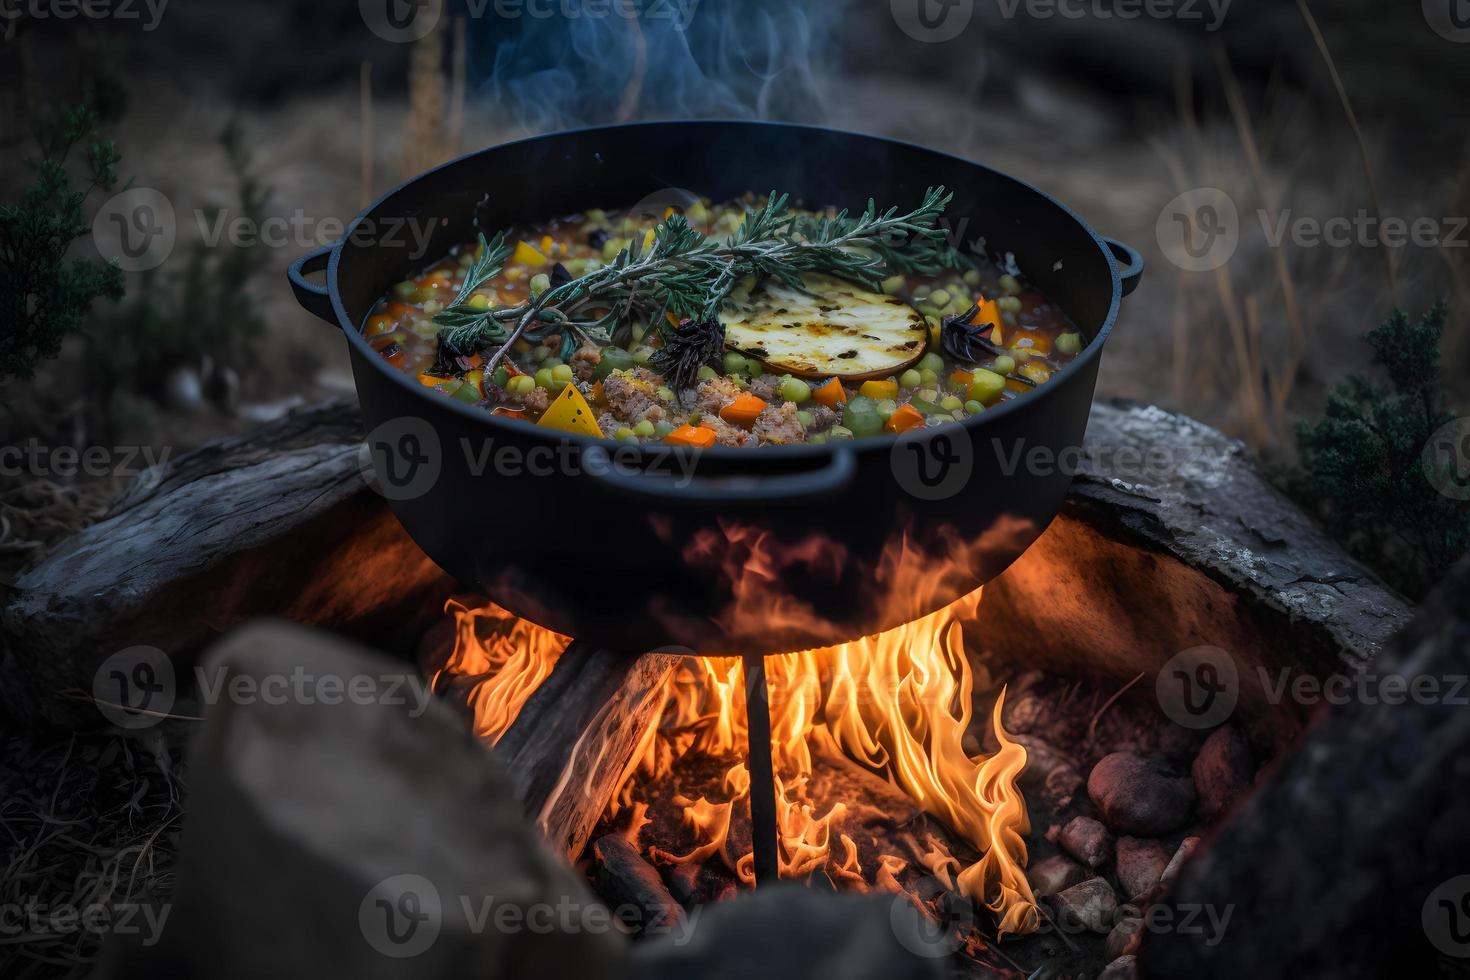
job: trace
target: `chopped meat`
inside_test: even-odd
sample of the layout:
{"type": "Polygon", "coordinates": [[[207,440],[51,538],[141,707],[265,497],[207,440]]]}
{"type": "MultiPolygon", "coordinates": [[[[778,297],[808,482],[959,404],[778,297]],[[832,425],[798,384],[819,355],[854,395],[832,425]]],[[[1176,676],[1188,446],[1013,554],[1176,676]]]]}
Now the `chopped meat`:
{"type": "Polygon", "coordinates": [[[806,431],[796,417],[797,407],[794,403],[788,402],[779,406],[770,406],[763,410],[757,418],[752,428],[752,434],[765,443],[779,444],[798,444],[806,441],[806,431]]]}
{"type": "Polygon", "coordinates": [[[756,444],[754,436],[741,427],[729,424],[717,416],[706,416],[702,418],[701,425],[714,429],[717,437],[717,444],[724,446],[752,446],[756,444]]]}
{"type": "Polygon", "coordinates": [[[585,344],[574,352],[570,360],[570,365],[575,375],[579,380],[588,381],[594,377],[596,369],[601,360],[601,353],[599,348],[591,344],[585,344]]]}
{"type": "Polygon", "coordinates": [[[657,396],[657,385],[653,380],[656,376],[640,369],[630,373],[614,372],[603,380],[603,396],[611,413],[621,424],[632,425],[644,420],[655,422],[664,420],[668,412],[657,396]]]}
{"type": "MultiPolygon", "coordinates": [[[[524,409],[537,414],[544,412],[549,406],[551,399],[550,392],[546,389],[538,387],[519,397],[524,409]]],[[[517,396],[512,396],[513,400],[517,396]]]]}
{"type": "Polygon", "coordinates": [[[721,409],[735,400],[743,392],[734,382],[723,376],[701,381],[698,385],[696,391],[695,407],[702,413],[717,416],[721,409]]]}
{"type": "Polygon", "coordinates": [[[780,394],[780,379],[775,375],[767,373],[751,381],[749,388],[750,393],[769,403],[779,404],[783,400],[780,394]]]}
{"type": "Polygon", "coordinates": [[[814,419],[809,431],[814,433],[823,431],[837,423],[841,415],[833,408],[817,403],[808,403],[806,410],[814,419]]]}

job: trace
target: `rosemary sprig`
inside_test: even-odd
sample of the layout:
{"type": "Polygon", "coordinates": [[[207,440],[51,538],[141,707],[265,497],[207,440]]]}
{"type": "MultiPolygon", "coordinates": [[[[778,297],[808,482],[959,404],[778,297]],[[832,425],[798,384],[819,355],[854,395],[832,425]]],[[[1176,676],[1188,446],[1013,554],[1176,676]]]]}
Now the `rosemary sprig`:
{"type": "Polygon", "coordinates": [[[894,207],[881,212],[871,199],[862,214],[815,219],[792,213],[788,195],[773,191],[761,207],[748,210],[741,225],[728,241],[707,239],[676,213],[656,226],[654,242],[646,249],[638,236],[606,266],[548,290],[528,303],[480,311],[464,305],[470,294],[498,274],[506,255],[503,233],[496,236],[465,280],[458,300],[434,319],[442,328],[439,344],[453,354],[465,354],[501,345],[487,367],[493,368],[516,338],[565,329],[598,343],[608,343],[617,327],[639,317],[658,324],[667,334],[669,321],[713,324],[735,285],[747,276],[772,276],[796,288],[806,273],[824,273],[875,289],[889,276],[903,272],[927,273],[961,260],[937,224],[953,196],[940,187],[928,190],[918,208],[902,214],[894,207]],[[511,320],[517,324],[507,336],[501,325],[511,320]]]}

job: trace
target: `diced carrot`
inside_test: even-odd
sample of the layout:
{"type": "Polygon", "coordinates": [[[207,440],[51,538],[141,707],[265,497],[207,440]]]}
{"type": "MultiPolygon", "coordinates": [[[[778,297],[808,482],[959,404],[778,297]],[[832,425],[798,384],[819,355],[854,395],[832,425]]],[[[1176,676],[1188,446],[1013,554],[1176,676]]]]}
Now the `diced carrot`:
{"type": "Polygon", "coordinates": [[[988,300],[977,296],[976,301],[979,307],[977,314],[972,318],[971,323],[975,325],[994,324],[997,331],[1000,331],[1001,315],[997,300],[993,299],[988,300]]]}
{"type": "Polygon", "coordinates": [[[1005,388],[1013,393],[1024,394],[1032,390],[1032,387],[1019,380],[1012,378],[1008,378],[1005,384],[1005,388]]]}
{"type": "Polygon", "coordinates": [[[669,433],[664,440],[667,444],[697,448],[708,448],[715,443],[717,436],[715,430],[701,426],[683,425],[669,433]]]}
{"type": "Polygon", "coordinates": [[[418,380],[421,385],[432,388],[442,385],[448,380],[444,377],[421,372],[418,376],[418,380]]]}
{"type": "Polygon", "coordinates": [[[898,394],[898,383],[893,380],[870,380],[862,383],[859,389],[860,395],[876,400],[896,399],[898,394]]]}
{"type": "Polygon", "coordinates": [[[390,332],[395,328],[397,318],[385,313],[370,317],[364,328],[364,336],[370,338],[390,332]]]}
{"type": "Polygon", "coordinates": [[[541,266],[546,264],[547,260],[546,256],[524,241],[519,241],[515,249],[512,258],[515,262],[529,266],[541,266]]]}
{"type": "Polygon", "coordinates": [[[973,381],[974,377],[972,372],[961,370],[955,370],[950,376],[950,380],[952,387],[959,388],[968,388],[973,381]]]}
{"type": "Polygon", "coordinates": [[[751,428],[760,414],[767,406],[767,402],[756,396],[744,392],[732,402],[721,409],[719,414],[723,420],[733,425],[737,425],[747,428],[751,428]]]}
{"type": "Polygon", "coordinates": [[[834,408],[839,405],[845,403],[847,399],[846,394],[839,380],[835,377],[813,390],[813,397],[817,402],[830,408],[834,408]]]}
{"type": "Polygon", "coordinates": [[[468,355],[457,357],[456,362],[461,369],[467,371],[475,369],[481,366],[484,362],[484,356],[480,353],[476,353],[468,355]]]}
{"type": "Polygon", "coordinates": [[[899,407],[888,420],[885,424],[885,430],[892,433],[901,433],[924,424],[924,417],[920,411],[908,403],[899,407]]]}

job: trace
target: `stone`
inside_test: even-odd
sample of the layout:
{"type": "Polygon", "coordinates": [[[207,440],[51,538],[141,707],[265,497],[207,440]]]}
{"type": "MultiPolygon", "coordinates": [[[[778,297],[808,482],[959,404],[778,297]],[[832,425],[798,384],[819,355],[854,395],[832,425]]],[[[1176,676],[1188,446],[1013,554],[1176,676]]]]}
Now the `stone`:
{"type": "Polygon", "coordinates": [[[1237,726],[1226,724],[1212,732],[1202,746],[1192,765],[1192,773],[1199,801],[1199,817],[1204,820],[1215,820],[1246,792],[1254,775],[1255,765],[1248,740],[1237,726]]]}
{"type": "Polygon", "coordinates": [[[1118,839],[1116,849],[1116,875],[1122,895],[1131,900],[1145,895],[1158,886],[1173,854],[1171,850],[1158,841],[1124,836],[1118,839]]]}
{"type": "Polygon", "coordinates": [[[1062,849],[1088,867],[1094,870],[1112,858],[1114,844],[1113,837],[1102,823],[1090,817],[1079,816],[1073,818],[1061,831],[1058,842],[1062,849]]]}
{"type": "Polygon", "coordinates": [[[1138,977],[1137,958],[1134,954],[1119,957],[1108,964],[1099,976],[1098,980],[1134,980],[1138,977]]]}
{"type": "Polygon", "coordinates": [[[1104,947],[1104,957],[1111,962],[1120,957],[1136,953],[1141,944],[1143,932],[1143,922],[1141,918],[1127,917],[1120,920],[1108,934],[1104,947]]]}
{"type": "Polygon", "coordinates": [[[1178,775],[1162,761],[1125,752],[1117,752],[1104,757],[1093,769],[1088,780],[1089,795],[1106,825],[1117,833],[1138,836],[1161,836],[1177,830],[1191,821],[1196,801],[1192,778],[1178,775]]]}
{"type": "Polygon", "coordinates": [[[1117,919],[1118,905],[1115,892],[1109,883],[1103,878],[1090,878],[1055,895],[1059,915],[1066,926],[1080,927],[1099,933],[1107,933],[1112,929],[1117,919]]]}
{"type": "Polygon", "coordinates": [[[285,963],[293,975],[374,978],[449,978],[469,975],[619,977],[627,964],[627,946],[606,908],[523,815],[504,768],[491,749],[468,732],[457,715],[423,689],[412,666],[292,625],[262,624],[237,631],[205,654],[205,669],[227,678],[232,695],[210,705],[193,748],[189,799],[171,915],[158,945],[148,948],[129,936],[116,936],[101,976],[209,976],[230,980],[279,975],[285,963]],[[304,664],[310,679],[279,698],[277,678],[293,678],[304,664]]]}
{"type": "Polygon", "coordinates": [[[1201,837],[1186,837],[1180,844],[1178,848],[1170,859],[1160,878],[1160,891],[1168,890],[1179,875],[1186,864],[1192,857],[1201,843],[1201,837]]]}
{"type": "Polygon", "coordinates": [[[1086,879],[1086,869],[1065,855],[1057,854],[1033,863],[1027,870],[1027,877],[1035,894],[1039,896],[1054,895],[1086,879]]]}
{"type": "Polygon", "coordinates": [[[943,976],[942,964],[953,949],[951,936],[935,933],[918,922],[921,916],[907,895],[826,894],[788,883],[746,891],[733,900],[706,907],[689,916],[687,931],[642,941],[633,948],[634,975],[647,980],[739,980],[746,977],[767,980],[802,980],[813,977],[839,977],[845,980],[936,980],[943,976]]]}

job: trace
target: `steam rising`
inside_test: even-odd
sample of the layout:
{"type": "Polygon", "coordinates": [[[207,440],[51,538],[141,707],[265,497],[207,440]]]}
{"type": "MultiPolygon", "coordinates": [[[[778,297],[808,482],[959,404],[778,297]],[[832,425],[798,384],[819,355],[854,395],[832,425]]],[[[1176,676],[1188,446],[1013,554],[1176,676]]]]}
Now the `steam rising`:
{"type": "Polygon", "coordinates": [[[482,18],[470,20],[471,82],[487,106],[532,134],[596,123],[667,118],[747,118],[819,121],[825,116],[820,58],[835,48],[829,41],[844,5],[836,0],[530,0],[514,4],[491,1],[482,18]]]}

